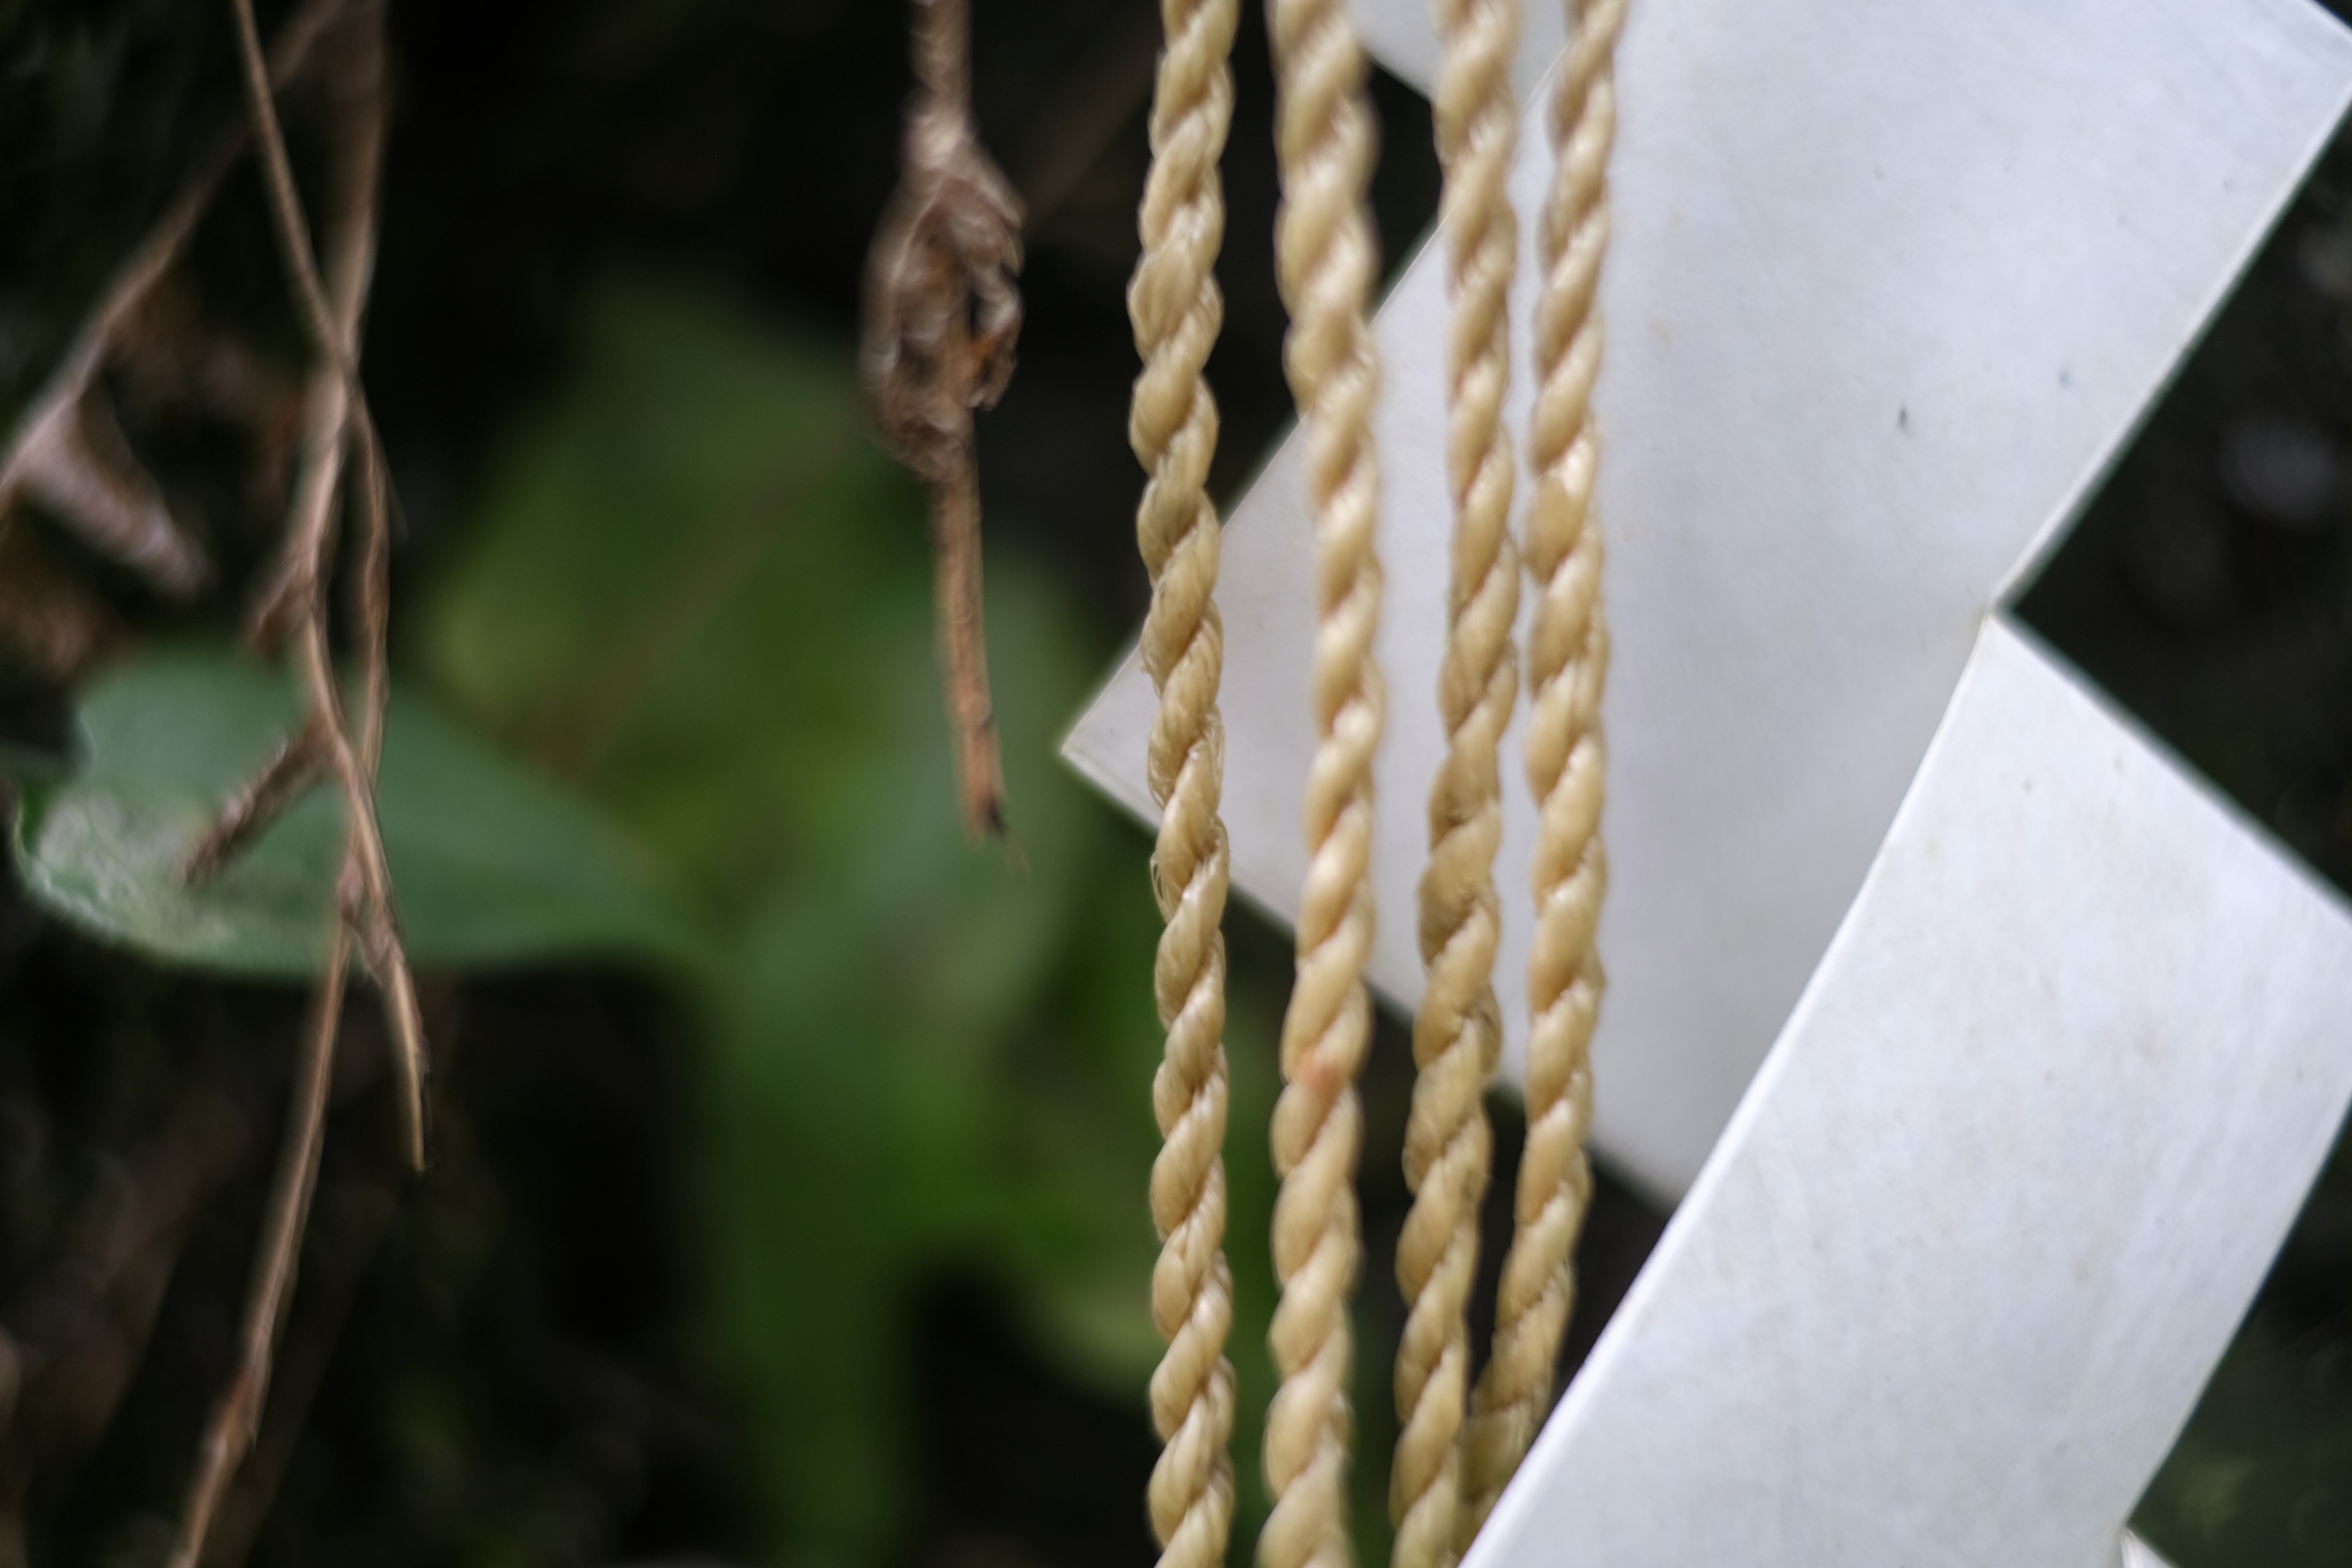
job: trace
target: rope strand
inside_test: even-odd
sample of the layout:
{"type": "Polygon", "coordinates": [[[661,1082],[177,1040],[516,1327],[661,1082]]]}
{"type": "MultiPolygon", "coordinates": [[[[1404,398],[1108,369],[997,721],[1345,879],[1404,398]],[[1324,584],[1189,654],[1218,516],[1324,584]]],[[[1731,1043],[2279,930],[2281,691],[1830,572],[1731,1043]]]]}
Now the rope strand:
{"type": "Polygon", "coordinates": [[[1604,757],[1599,708],[1610,648],[1600,601],[1602,542],[1591,505],[1600,445],[1591,401],[1602,354],[1596,292],[1610,226],[1605,172],[1615,132],[1614,49],[1624,22],[1627,0],[1571,0],[1572,43],[1557,74],[1549,123],[1558,158],[1539,236],[1544,276],[1536,323],[1537,397],[1528,445],[1536,488],[1526,526],[1526,557],[1538,598],[1528,651],[1531,707],[1525,763],[1539,816],[1533,879],[1538,920],[1530,961],[1526,1152],[1519,1173],[1515,1236],[1504,1265],[1493,1357],[1475,1391],[1466,1448],[1463,1542],[1477,1531],[1524,1455],[1549,1405],[1559,1350],[1573,1298],[1572,1251],[1589,1204],[1592,1176],[1583,1146],[1592,1113],[1589,1051],[1603,981],[1594,941],[1608,872],[1600,834],[1604,757]]]}
{"type": "Polygon", "coordinates": [[[1371,1011],[1362,975],[1371,940],[1372,758],[1381,729],[1384,694],[1370,652],[1382,584],[1373,548],[1378,481],[1370,426],[1379,374],[1366,311],[1378,261],[1365,196],[1376,143],[1363,56],[1340,0],[1269,0],[1268,16],[1277,82],[1276,134],[1282,195],[1276,221],[1277,279],[1292,321],[1284,343],[1285,369],[1304,423],[1318,574],[1311,707],[1318,736],[1304,803],[1309,855],[1297,933],[1297,973],[1280,1038],[1284,1087],[1275,1110],[1272,1144],[1281,1184],[1273,1219],[1273,1258],[1282,1289],[1270,1337],[1280,1384],[1268,1415],[1263,1460],[1274,1503],[1257,1547],[1261,1568],[1349,1568],[1354,1560],[1345,1517],[1351,1349],[1348,1300],[1360,1258],[1360,1218],[1353,1185],[1363,1125],[1355,1083],[1369,1041],[1371,1011]]]}
{"type": "Polygon", "coordinates": [[[1234,1312],[1232,1277],[1223,1248],[1227,1201],[1223,1156],[1230,1084],[1223,1045],[1225,953],[1221,924],[1228,890],[1229,844],[1219,812],[1224,737],[1217,700],[1223,662],[1222,626],[1213,601],[1221,543],[1219,519],[1204,488],[1218,434],[1218,412],[1202,371],[1222,325],[1223,298],[1213,272],[1225,222],[1219,169],[1234,95],[1228,60],[1237,22],[1237,0],[1161,0],[1165,38],[1150,117],[1152,163],[1139,219],[1143,252],[1129,291],[1129,309],[1144,369],[1133,387],[1129,442],[1149,476],[1137,517],[1138,543],[1153,587],[1141,655],[1160,700],[1147,756],[1150,791],[1163,810],[1152,861],[1154,889],[1165,923],[1155,966],[1155,996],[1166,1039],[1153,1100],[1163,1145],[1153,1167],[1150,1200],[1162,1249],[1152,1279],[1153,1322],[1169,1347],[1150,1383],[1152,1415],[1163,1446],[1147,1496],[1162,1568],[1223,1568],[1235,1500],[1230,1446],[1235,1402],[1234,1372],[1224,1352],[1234,1312]]]}
{"type": "Polygon", "coordinates": [[[1415,1198],[1399,1241],[1395,1271],[1409,1309],[1394,1372],[1400,1432],[1391,1477],[1394,1568],[1446,1568],[1455,1560],[1463,1431],[1472,1364],[1465,1310],[1476,1277],[1479,1213],[1491,1171],[1492,1136],[1482,1100],[1501,1056],[1501,1013],[1492,981],[1501,919],[1492,870],[1501,830],[1499,747],[1516,695],[1519,560],[1508,530],[1515,460],[1501,413],[1509,376],[1507,297],[1516,267],[1517,225],[1506,185],[1516,145],[1517,111],[1508,74],[1518,39],[1517,0],[1434,0],[1444,50],[1433,98],[1436,140],[1445,179],[1441,212],[1454,310],[1448,356],[1448,470],[1454,516],[1447,638],[1437,693],[1449,745],[1428,799],[1430,858],[1419,888],[1419,937],[1427,979],[1412,1037],[1417,1070],[1404,1152],[1405,1175],[1415,1198]]]}

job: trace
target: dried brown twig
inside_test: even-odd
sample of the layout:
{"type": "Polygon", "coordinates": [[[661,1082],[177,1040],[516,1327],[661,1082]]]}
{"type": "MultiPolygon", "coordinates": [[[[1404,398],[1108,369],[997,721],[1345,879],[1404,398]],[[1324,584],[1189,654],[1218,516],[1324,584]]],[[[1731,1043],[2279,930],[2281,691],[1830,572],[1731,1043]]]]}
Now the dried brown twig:
{"type": "Polygon", "coordinates": [[[280,563],[253,617],[255,635],[266,643],[291,642],[310,710],[306,725],[234,799],[188,863],[192,880],[216,869],[313,784],[331,773],[345,795],[349,824],[343,882],[356,885],[358,898],[340,897],[340,917],[383,996],[406,1100],[411,1162],[422,1169],[428,1152],[425,1057],[414,984],[400,939],[391,879],[373,803],[385,695],[389,493],[383,456],[355,370],[355,344],[373,260],[375,201],[383,120],[381,5],[359,0],[350,26],[355,43],[331,89],[343,130],[337,211],[329,240],[332,290],[321,280],[275,112],[250,0],[229,0],[238,26],[251,110],[283,258],[319,362],[308,393],[303,453],[280,563]],[[360,458],[355,611],[361,687],[354,719],[345,718],[327,634],[326,590],[334,546],[336,505],[347,450],[360,458]]]}
{"type": "Polygon", "coordinates": [[[292,1093],[284,1147],[268,1201],[260,1262],[240,1335],[238,1365],[208,1420],[169,1568],[197,1568],[218,1503],[258,1429],[266,1397],[274,1344],[283,1319],[318,1167],[326,1101],[348,964],[348,928],[338,921],[330,942],[329,962],[313,1002],[292,1093]]]}
{"type": "Polygon", "coordinates": [[[1022,260],[1021,203],[978,143],[970,114],[968,0],[913,0],[913,57],[919,90],[909,116],[901,184],[877,234],[868,262],[863,368],[878,426],[893,455],[929,489],[937,568],[937,614],[966,830],[975,839],[1006,831],[1002,766],[990,696],[982,624],[974,410],[992,406],[1009,383],[1023,308],[1015,281],[1022,260]]]}
{"type": "MultiPolygon", "coordinates": [[[[379,0],[307,0],[264,56],[248,0],[233,0],[253,122],[218,141],[110,283],[58,370],[20,421],[0,462],[0,551],[36,572],[40,557],[10,529],[15,504],[28,499],[52,510],[92,543],[172,594],[193,594],[211,570],[201,548],[177,523],[121,437],[100,382],[109,365],[127,362],[160,394],[199,392],[258,429],[278,418],[258,365],[205,338],[205,362],[163,374],[142,333],[190,334],[175,302],[159,291],[237,155],[257,131],[274,221],[303,322],[324,363],[304,401],[302,469],[280,565],[254,616],[255,636],[266,644],[294,641],[313,711],[311,726],[239,795],[189,863],[192,879],[212,874],[331,767],[351,798],[361,899],[355,944],[384,993],[409,1092],[412,1156],[421,1165],[425,1150],[422,1040],[372,801],[385,679],[384,635],[390,493],[380,442],[355,374],[352,343],[373,261],[374,190],[383,129],[379,0]],[[348,130],[341,180],[353,193],[338,219],[336,290],[349,310],[331,309],[313,256],[274,106],[274,94],[309,68],[329,36],[364,41],[333,51],[342,68],[328,89],[348,130]],[[344,724],[325,637],[323,595],[347,441],[359,451],[361,713],[356,730],[344,724]]],[[[59,592],[37,596],[45,621],[25,607],[12,629],[53,668],[78,668],[113,634],[110,619],[59,580],[59,592]]],[[[0,615],[25,595],[5,595],[0,615]]]]}
{"type": "Polygon", "coordinates": [[[383,0],[306,0],[264,56],[249,0],[229,0],[239,39],[250,123],[216,143],[116,275],[58,371],[0,454],[0,554],[10,565],[0,625],[60,673],[82,665],[113,635],[110,616],[43,564],[36,542],[9,527],[18,500],[36,502],[163,591],[185,597],[203,584],[211,569],[199,544],[176,523],[117,426],[101,379],[113,367],[155,399],[194,401],[251,427],[262,440],[264,477],[286,451],[290,401],[263,363],[198,322],[163,284],[248,137],[258,146],[273,223],[301,321],[317,358],[300,403],[299,459],[281,559],[253,616],[253,635],[265,647],[290,646],[310,709],[304,723],[226,806],[184,868],[192,881],[219,871],[308,788],[332,774],[348,805],[345,847],[323,971],[312,1004],[242,1331],[239,1361],[207,1424],[172,1560],[174,1568],[195,1568],[224,1494],[257,1435],[317,1174],[328,1088],[352,956],[363,963],[383,997],[393,1057],[404,1081],[408,1163],[421,1168],[428,1153],[425,1039],[373,805],[385,700],[391,495],[383,448],[355,371],[359,328],[372,271],[384,117],[383,0]],[[337,138],[323,279],[291,174],[274,95],[315,62],[337,138]],[[348,714],[334,675],[326,605],[347,455],[356,455],[353,624],[360,677],[348,714]],[[47,585],[28,607],[22,590],[47,585]]]}
{"type": "MultiPolygon", "coordinates": [[[[288,1310],[272,1366],[267,1411],[257,1398],[253,1412],[258,1422],[243,1463],[218,1503],[203,1560],[207,1568],[242,1568],[268,1514],[345,1328],[361,1297],[369,1267],[399,1207],[404,1163],[396,1155],[372,1151],[361,1156],[357,1172],[315,1197],[300,1244],[306,1287],[299,1311],[288,1310]]],[[[446,1068],[454,991],[444,989],[436,1012],[444,1055],[436,1068],[446,1068]]],[[[383,1058],[373,1038],[362,1038],[360,1081],[372,1081],[383,1058]]],[[[354,1081],[339,1062],[334,1071],[339,1088],[350,1090],[354,1081]]]]}
{"type": "Polygon", "coordinates": [[[239,1363],[208,1421],[171,1563],[173,1568],[195,1568],[224,1493],[257,1433],[318,1168],[328,1089],[350,961],[356,951],[383,998],[390,1045],[405,1089],[409,1162],[421,1168],[428,1155],[425,1044],[414,983],[403,951],[373,800],[386,688],[388,502],[383,458],[354,370],[359,329],[373,264],[384,109],[381,4],[358,4],[348,26],[349,47],[329,88],[341,135],[322,282],[276,116],[249,0],[232,0],[245,61],[248,96],[282,253],[319,359],[308,393],[301,472],[297,479],[282,562],[255,622],[258,636],[290,641],[310,710],[305,725],[232,802],[198,851],[192,873],[213,868],[330,769],[346,796],[346,842],[329,947],[299,1057],[285,1138],[240,1338],[239,1363]],[[327,630],[326,599],[344,455],[359,454],[356,604],[361,678],[357,705],[347,717],[335,680],[327,630]]]}
{"type": "Polygon", "coordinates": [[[314,1217],[305,1249],[308,1278],[302,1312],[290,1314],[284,1342],[278,1350],[272,1381],[274,1397],[245,1462],[215,1514],[205,1561],[209,1568],[237,1568],[246,1561],[275,1500],[337,1346],[362,1294],[368,1269],[399,1208],[399,1172],[380,1160],[366,1177],[329,1191],[314,1217]]]}
{"type": "Polygon", "coordinates": [[[200,883],[214,875],[242,853],[267,826],[317,783],[328,763],[328,742],[315,716],[287,739],[254,776],[224,805],[213,825],[184,864],[184,876],[189,883],[200,883]]]}
{"type": "MultiPolygon", "coordinates": [[[[142,328],[158,287],[178,258],[247,137],[242,129],[223,137],[198,164],[163,214],[116,273],[48,384],[25,412],[0,458],[0,542],[11,532],[19,502],[31,501],[50,511],[100,552],[134,570],[159,590],[181,598],[194,594],[209,578],[210,563],[200,544],[173,518],[156,486],[124,442],[100,384],[103,373],[123,357],[142,328]]],[[[279,32],[264,73],[272,89],[282,88],[305,69],[320,39],[347,0],[309,0],[279,32]]],[[[71,674],[77,662],[58,663],[55,654],[88,655],[82,641],[36,627],[17,638],[58,674],[71,674]]],[[[24,626],[19,616],[0,616],[12,632],[24,626]]]]}

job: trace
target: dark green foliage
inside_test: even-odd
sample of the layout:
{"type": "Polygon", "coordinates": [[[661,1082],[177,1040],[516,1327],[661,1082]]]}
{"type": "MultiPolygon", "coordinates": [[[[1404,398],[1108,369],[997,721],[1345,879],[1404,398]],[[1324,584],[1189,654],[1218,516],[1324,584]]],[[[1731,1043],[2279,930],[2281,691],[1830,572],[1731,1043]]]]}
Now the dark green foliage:
{"type": "Polygon", "coordinates": [[[2151,1487],[2134,1521],[2177,1564],[2352,1564],[2352,1305],[2345,1300],[2341,1283],[2352,1274],[2352,1139],[2340,1145],[2260,1302],[2207,1389],[2189,1425],[2151,1487]]]}

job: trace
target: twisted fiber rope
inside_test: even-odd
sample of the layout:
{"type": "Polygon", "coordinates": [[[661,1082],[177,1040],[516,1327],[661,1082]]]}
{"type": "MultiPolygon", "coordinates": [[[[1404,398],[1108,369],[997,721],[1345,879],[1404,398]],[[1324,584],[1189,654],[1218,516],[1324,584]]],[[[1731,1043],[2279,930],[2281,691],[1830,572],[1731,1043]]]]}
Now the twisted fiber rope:
{"type": "Polygon", "coordinates": [[[1501,920],[1492,871],[1501,830],[1499,747],[1516,694],[1519,560],[1508,531],[1515,460],[1501,413],[1509,374],[1507,295],[1516,267],[1517,225],[1506,186],[1516,143],[1517,110],[1508,74],[1519,35],[1517,0],[1434,0],[1444,50],[1434,97],[1436,139],[1445,180],[1441,210],[1454,310],[1448,353],[1448,466],[1454,512],[1448,637],[1437,697],[1450,742],[1429,798],[1430,858],[1419,888],[1420,942],[1427,980],[1412,1037],[1417,1071],[1403,1163],[1415,1200],[1398,1243],[1397,1277],[1409,1307],[1394,1373],[1400,1431],[1391,1479],[1394,1568],[1443,1568],[1455,1561],[1462,1444],[1471,1361],[1465,1310],[1475,1280],[1479,1213],[1491,1168],[1492,1137],[1482,1098],[1501,1057],[1501,1016],[1492,980],[1501,920]]]}
{"type": "Polygon", "coordinates": [[[1370,653],[1382,583],[1373,551],[1378,482],[1370,426],[1379,374],[1366,312],[1378,256],[1364,196],[1376,150],[1364,58],[1339,0],[1268,0],[1277,89],[1276,139],[1282,193],[1276,234],[1278,282],[1290,316],[1284,364],[1305,428],[1318,577],[1310,700],[1318,736],[1304,803],[1309,857],[1297,927],[1297,973],[1280,1041],[1285,1085],[1274,1112],[1273,1157],[1282,1181],[1273,1219],[1273,1256],[1283,1290],[1269,1338],[1282,1382],[1268,1414],[1263,1460],[1274,1503],[1258,1545],[1261,1568],[1344,1568],[1353,1561],[1345,1517],[1351,1349],[1347,1301],[1359,1262],[1360,1220],[1353,1184],[1363,1125],[1355,1083],[1369,1041],[1371,1012],[1362,976],[1375,918],[1369,876],[1373,816],[1371,768],[1385,699],[1370,653]]]}
{"type": "Polygon", "coordinates": [[[1153,1322],[1169,1347],[1150,1383],[1153,1418],[1163,1445],[1147,1495],[1162,1568],[1223,1568],[1235,1498],[1230,1447],[1235,1397],[1234,1369],[1223,1353],[1234,1313],[1231,1274],[1222,1247],[1228,1201],[1221,1152],[1228,1117],[1229,1077],[1223,1047],[1225,951],[1220,926],[1228,891],[1229,845],[1219,812],[1224,734],[1216,701],[1223,667],[1222,626],[1213,598],[1220,558],[1220,522],[1204,488],[1218,434],[1218,410],[1202,373],[1222,325],[1223,299],[1213,272],[1225,222],[1218,164],[1228,133],[1234,91],[1227,62],[1237,22],[1238,0],[1161,0],[1166,47],[1160,62],[1150,131],[1153,160],[1139,219],[1143,249],[1128,300],[1143,370],[1133,389],[1129,442],[1149,475],[1137,518],[1138,542],[1153,586],[1141,651],[1160,701],[1149,745],[1149,782],[1163,813],[1152,859],[1154,889],[1165,921],[1155,969],[1156,1001],[1167,1038],[1153,1098],[1163,1145],[1153,1169],[1150,1201],[1162,1248],[1152,1279],[1153,1322]]]}
{"type": "Polygon", "coordinates": [[[1591,1173],[1583,1146],[1592,1110],[1588,1053],[1603,981],[1593,942],[1608,874],[1599,832],[1605,755],[1598,712],[1610,649],[1599,596],[1603,546],[1591,505],[1600,445],[1591,402],[1602,354],[1596,291],[1610,227],[1605,171],[1615,132],[1614,49],[1624,22],[1627,0],[1584,0],[1572,16],[1572,45],[1558,72],[1550,118],[1557,161],[1540,231],[1544,279],[1535,323],[1538,389],[1528,442],[1536,490],[1526,525],[1527,559],[1538,597],[1528,651],[1531,710],[1525,763],[1540,816],[1534,869],[1537,922],[1530,963],[1526,1151],[1517,1183],[1516,1234],[1504,1265],[1493,1357],[1475,1391],[1467,1444],[1464,1541],[1475,1531],[1521,1459],[1547,1410],[1573,1290],[1570,1256],[1591,1197],[1591,1173]]]}

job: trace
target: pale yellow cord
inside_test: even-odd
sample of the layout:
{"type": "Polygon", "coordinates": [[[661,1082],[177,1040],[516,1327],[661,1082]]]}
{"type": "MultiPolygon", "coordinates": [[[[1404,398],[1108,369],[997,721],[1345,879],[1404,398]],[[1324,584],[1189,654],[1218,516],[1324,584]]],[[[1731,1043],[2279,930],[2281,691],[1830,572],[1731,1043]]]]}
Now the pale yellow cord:
{"type": "Polygon", "coordinates": [[[1169,1347],[1150,1384],[1153,1417],[1163,1446],[1147,1496],[1162,1568],[1223,1568],[1235,1498],[1229,1442],[1234,1415],[1234,1372],[1223,1353],[1234,1314],[1231,1274],[1222,1247],[1228,1205],[1222,1152],[1230,1086],[1223,1046],[1225,951],[1220,926],[1228,891],[1229,844],[1219,809],[1224,738],[1217,701],[1222,666],[1222,626],[1213,599],[1220,552],[1220,522],[1204,488],[1218,434],[1218,411],[1202,374],[1221,326],[1223,300],[1213,272],[1224,226],[1219,170],[1234,95],[1228,63],[1238,0],[1161,0],[1166,45],[1160,62],[1150,131],[1153,159],[1139,216],[1143,252],[1128,295],[1143,370],[1133,388],[1129,442],[1150,476],[1138,510],[1138,541],[1153,588],[1140,648],[1160,700],[1148,755],[1149,785],[1163,811],[1152,863],[1154,888],[1166,924],[1158,952],[1154,987],[1166,1041],[1153,1100],[1164,1145],[1154,1165],[1150,1200],[1162,1247],[1152,1280],[1153,1321],[1169,1347]]]}
{"type": "Polygon", "coordinates": [[[1598,713],[1610,647],[1600,601],[1602,542],[1591,504],[1600,446],[1591,405],[1602,352],[1596,291],[1610,227],[1605,173],[1616,127],[1612,55],[1625,18],[1626,0],[1571,3],[1571,45],[1557,73],[1550,121],[1557,164],[1541,220],[1542,287],[1536,319],[1537,398],[1528,442],[1535,492],[1525,526],[1527,560],[1538,598],[1528,653],[1530,710],[1526,763],[1539,817],[1533,876],[1537,917],[1530,963],[1526,1150],[1518,1178],[1515,1237],[1503,1268],[1493,1357],[1475,1391],[1466,1450],[1463,1541],[1475,1533],[1520,1461],[1547,1412],[1573,1292],[1571,1257],[1592,1185],[1584,1146],[1592,1104],[1588,1055],[1603,982],[1594,942],[1608,873],[1599,829],[1603,791],[1603,745],[1598,713]]]}
{"type": "Polygon", "coordinates": [[[1372,760],[1382,724],[1383,693],[1370,653],[1382,584],[1373,549],[1378,486],[1370,426],[1379,374],[1367,314],[1378,252],[1365,199],[1375,153],[1375,129],[1365,92],[1366,63],[1341,0],[1269,0],[1268,16],[1276,78],[1276,139],[1282,193],[1276,234],[1278,284],[1292,320],[1284,344],[1285,371],[1302,416],[1318,565],[1310,701],[1318,736],[1304,803],[1309,858],[1297,921],[1297,973],[1280,1040],[1284,1086],[1273,1117],[1273,1155],[1282,1182],[1272,1225],[1274,1262],[1283,1289],[1269,1337],[1281,1383],[1267,1417],[1263,1462],[1274,1502],[1257,1549],[1262,1568],[1345,1568],[1354,1561],[1346,1521],[1351,1343],[1348,1302],[1360,1256],[1360,1217],[1353,1186],[1363,1123],[1355,1084],[1370,1039],[1370,1010],[1362,973],[1372,938],[1372,760]]]}
{"type": "Polygon", "coordinates": [[[1492,1139],[1482,1100],[1501,1054],[1501,1015],[1492,979],[1501,920],[1492,869],[1501,831],[1498,751],[1516,694],[1519,559],[1508,533],[1515,460],[1501,413],[1510,371],[1507,299],[1516,266],[1517,226],[1506,186],[1516,143],[1516,107],[1508,76],[1518,36],[1517,0],[1433,0],[1444,49],[1433,104],[1444,185],[1441,212],[1454,310],[1448,354],[1448,471],[1454,512],[1447,643],[1436,693],[1449,743],[1429,797],[1430,858],[1419,888],[1420,940],[1427,982],[1414,1026],[1415,1080],[1403,1164],[1415,1200],[1400,1238],[1395,1269],[1408,1307],[1394,1376],[1400,1429],[1391,1483],[1394,1568],[1444,1568],[1456,1558],[1463,1429],[1471,1363],[1465,1310],[1476,1279],[1479,1210],[1489,1180],[1492,1139]]]}

